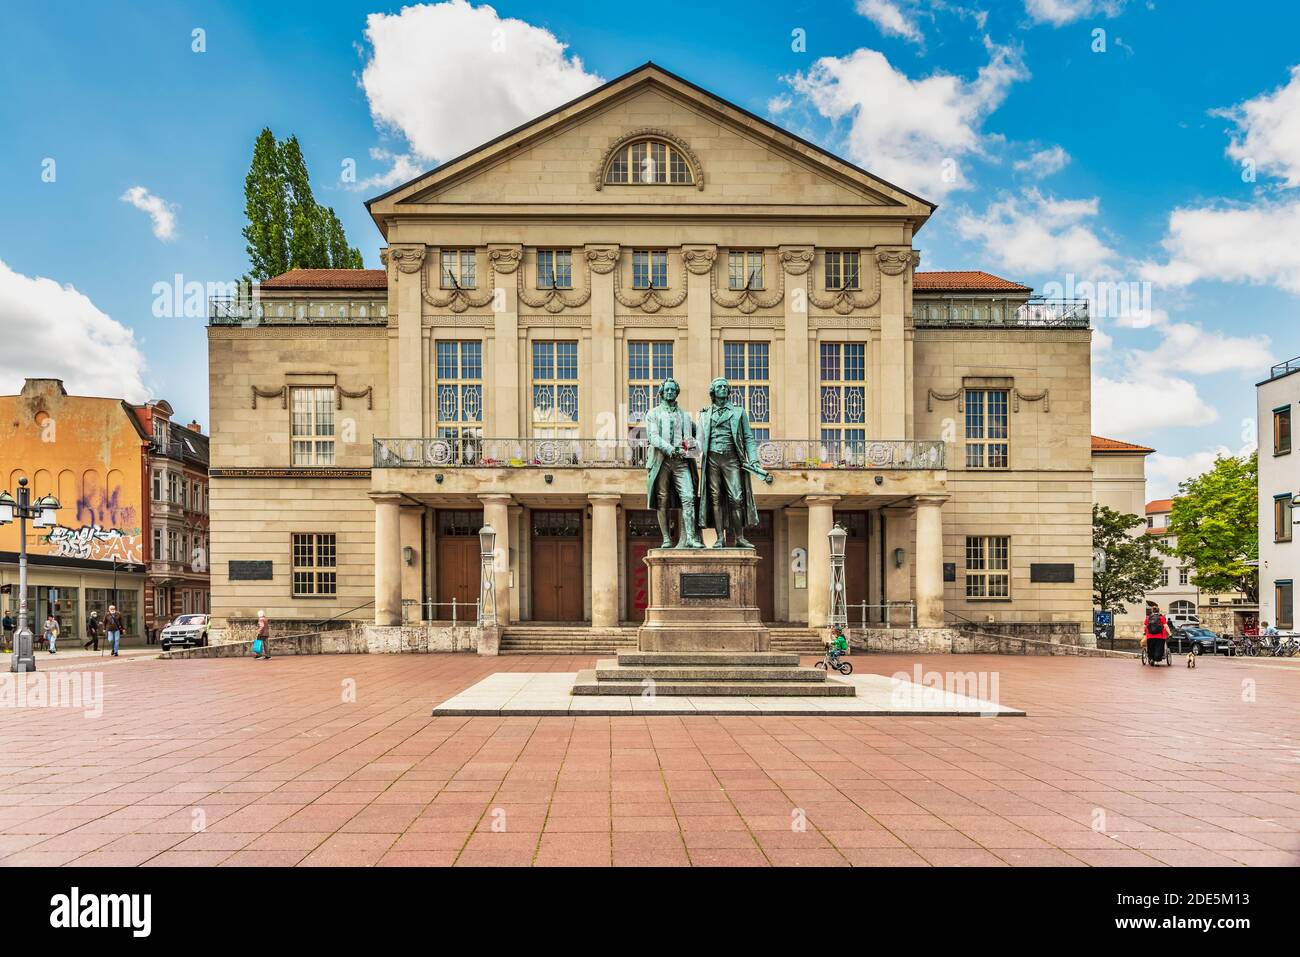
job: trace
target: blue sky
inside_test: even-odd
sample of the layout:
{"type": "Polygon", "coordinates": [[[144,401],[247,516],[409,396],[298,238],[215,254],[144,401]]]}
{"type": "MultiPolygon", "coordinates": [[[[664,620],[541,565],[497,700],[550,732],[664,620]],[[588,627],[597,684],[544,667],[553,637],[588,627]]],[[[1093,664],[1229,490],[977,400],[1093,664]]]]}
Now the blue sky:
{"type": "Polygon", "coordinates": [[[1095,430],[1159,448],[1148,464],[1153,497],[1208,464],[1217,450],[1239,451],[1252,441],[1253,385],[1274,362],[1300,353],[1295,319],[1300,291],[1300,72],[1300,4],[1259,2],[1238,17],[1202,0],[834,0],[726,5],[666,2],[646,7],[603,3],[452,3],[415,7],[319,2],[306,3],[65,4],[7,9],[0,186],[0,390],[13,391],[24,375],[58,374],[77,392],[167,397],[182,418],[207,422],[204,318],[154,315],[155,283],[229,280],[245,271],[242,186],[254,137],[263,126],[301,140],[319,200],[334,206],[368,266],[377,266],[380,237],[361,204],[389,184],[650,59],[941,204],[917,240],[924,269],[981,268],[1043,288],[1069,280],[1149,284],[1151,311],[1098,319],[1094,355],[1095,430]],[[351,159],[361,184],[339,178],[351,159]]]}

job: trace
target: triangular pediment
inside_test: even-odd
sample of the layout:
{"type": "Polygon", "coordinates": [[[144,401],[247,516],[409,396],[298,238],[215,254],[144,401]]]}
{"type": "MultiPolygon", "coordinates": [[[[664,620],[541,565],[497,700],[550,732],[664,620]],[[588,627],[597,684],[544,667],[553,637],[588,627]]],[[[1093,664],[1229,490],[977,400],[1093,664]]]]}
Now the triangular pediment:
{"type": "Polygon", "coordinates": [[[648,64],[431,171],[366,204],[382,229],[389,218],[488,207],[642,207],[667,211],[711,207],[739,207],[832,210],[854,215],[907,219],[919,227],[935,206],[653,65],[648,64]],[[688,158],[694,174],[691,185],[605,185],[604,170],[613,150],[640,135],[667,140],[688,158]]]}

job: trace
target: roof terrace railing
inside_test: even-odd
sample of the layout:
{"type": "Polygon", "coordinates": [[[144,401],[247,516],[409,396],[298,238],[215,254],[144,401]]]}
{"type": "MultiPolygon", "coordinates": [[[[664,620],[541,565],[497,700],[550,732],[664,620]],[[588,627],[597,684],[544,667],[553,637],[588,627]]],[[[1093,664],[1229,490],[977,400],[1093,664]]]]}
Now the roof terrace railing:
{"type": "Polygon", "coordinates": [[[913,303],[914,325],[920,327],[1071,328],[1088,328],[1090,323],[1089,301],[1085,299],[1061,299],[1031,298],[1027,300],[963,296],[923,297],[918,294],[913,303]]]}
{"type": "Polygon", "coordinates": [[[383,325],[387,323],[387,300],[366,300],[326,301],[307,299],[256,299],[225,297],[210,297],[208,303],[209,324],[214,325],[299,325],[346,323],[353,325],[383,325]]]}
{"type": "Polygon", "coordinates": [[[1300,357],[1296,357],[1288,360],[1282,363],[1276,364],[1271,367],[1269,379],[1271,379],[1286,375],[1296,371],[1300,371],[1300,357]]]}

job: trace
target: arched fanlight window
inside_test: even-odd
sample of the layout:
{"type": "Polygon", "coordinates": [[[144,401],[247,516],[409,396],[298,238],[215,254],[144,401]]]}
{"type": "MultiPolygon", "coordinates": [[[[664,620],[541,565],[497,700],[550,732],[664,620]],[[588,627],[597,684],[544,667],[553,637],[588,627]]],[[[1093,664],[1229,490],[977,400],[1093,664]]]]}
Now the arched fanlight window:
{"type": "Polygon", "coordinates": [[[619,146],[613,154],[606,171],[605,182],[609,184],[663,184],[694,185],[695,179],[690,162],[682,152],[670,143],[654,139],[641,139],[619,146]]]}

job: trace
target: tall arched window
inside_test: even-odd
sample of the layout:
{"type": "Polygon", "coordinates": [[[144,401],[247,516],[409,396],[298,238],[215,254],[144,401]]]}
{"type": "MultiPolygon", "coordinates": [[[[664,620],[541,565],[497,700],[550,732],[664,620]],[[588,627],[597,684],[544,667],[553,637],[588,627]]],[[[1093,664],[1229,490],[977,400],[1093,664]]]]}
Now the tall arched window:
{"type": "Polygon", "coordinates": [[[695,181],[690,162],[678,148],[665,141],[647,138],[624,144],[614,152],[607,169],[605,179],[606,184],[659,184],[692,185],[695,181]]]}

